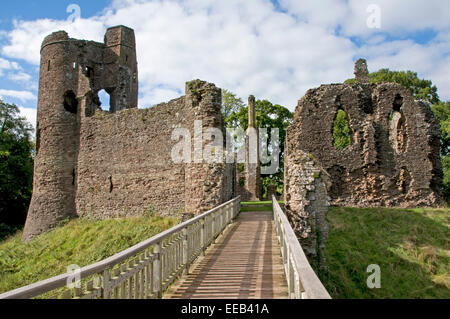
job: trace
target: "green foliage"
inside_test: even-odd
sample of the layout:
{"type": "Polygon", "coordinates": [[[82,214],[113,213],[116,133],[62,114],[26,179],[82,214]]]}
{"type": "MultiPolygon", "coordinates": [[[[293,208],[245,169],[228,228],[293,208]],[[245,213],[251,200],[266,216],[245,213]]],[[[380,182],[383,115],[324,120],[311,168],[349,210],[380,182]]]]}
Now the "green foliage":
{"type": "Polygon", "coordinates": [[[442,135],[441,142],[441,156],[445,156],[450,154],[450,102],[440,102],[440,101],[431,107],[433,112],[438,120],[440,124],[441,134],[442,135]]]}
{"type": "Polygon", "coordinates": [[[330,231],[325,251],[328,269],[328,275],[323,275],[322,281],[333,298],[345,299],[350,298],[362,299],[371,298],[383,299],[414,298],[435,298],[450,299],[450,247],[449,243],[450,229],[449,209],[397,209],[375,208],[370,209],[342,208],[330,208],[328,216],[330,231]],[[381,269],[381,289],[369,289],[366,284],[369,275],[366,271],[370,264],[378,264],[381,269]]]}
{"type": "Polygon", "coordinates": [[[100,221],[94,221],[79,219],[73,220],[64,226],[55,229],[36,238],[27,244],[21,243],[22,232],[18,232],[12,237],[0,243],[0,293],[4,292],[64,273],[68,270],[65,268],[73,263],[82,267],[102,260],[141,242],[175,225],[178,221],[172,218],[152,217],[143,217],[139,218],[115,219],[100,221]]]}
{"type": "Polygon", "coordinates": [[[242,177],[239,179],[239,183],[240,187],[244,187],[245,185],[245,179],[246,178],[242,177]]]}
{"type": "Polygon", "coordinates": [[[222,89],[222,112],[224,119],[226,128],[227,127],[237,127],[237,123],[233,123],[231,118],[231,114],[239,112],[240,109],[246,107],[245,103],[233,93],[229,91],[224,89],[223,91],[222,89]]]}
{"type": "MultiPolygon", "coordinates": [[[[429,80],[419,79],[417,73],[412,71],[392,71],[388,69],[380,69],[379,71],[375,72],[369,74],[370,83],[392,82],[400,84],[411,91],[411,92],[416,98],[424,100],[434,104],[439,102],[439,97],[437,93],[437,87],[432,84],[432,81],[429,80]]],[[[346,84],[350,84],[355,82],[354,78],[349,80],[345,81],[346,84]]]]}
{"type": "Polygon", "coordinates": [[[447,155],[442,158],[443,170],[444,174],[443,183],[443,195],[448,204],[450,201],[450,155],[447,155]]]}
{"type": "MultiPolygon", "coordinates": [[[[270,128],[279,128],[279,145],[281,153],[280,156],[280,168],[277,174],[266,176],[262,176],[263,193],[266,193],[268,185],[277,185],[277,190],[281,195],[283,191],[284,165],[284,147],[286,136],[286,131],[288,127],[292,122],[293,118],[293,113],[286,108],[280,105],[274,104],[266,100],[257,100],[255,105],[256,119],[256,124],[258,128],[268,128],[268,138],[269,142],[268,149],[272,149],[271,141],[270,128]]],[[[226,126],[229,128],[240,128],[245,131],[248,129],[248,106],[245,105],[240,98],[236,98],[235,94],[223,89],[223,115],[225,119],[226,126]]]]}
{"type": "Polygon", "coordinates": [[[33,130],[30,124],[22,117],[20,117],[19,110],[17,106],[5,103],[0,99],[0,222],[10,226],[24,225],[25,220],[29,203],[31,198],[33,171],[33,161],[32,154],[34,146],[31,140],[31,135],[33,130]]]}
{"type": "Polygon", "coordinates": [[[333,131],[334,142],[334,146],[340,149],[344,149],[351,145],[351,140],[349,124],[347,115],[344,110],[339,110],[336,117],[334,124],[333,131]]]}

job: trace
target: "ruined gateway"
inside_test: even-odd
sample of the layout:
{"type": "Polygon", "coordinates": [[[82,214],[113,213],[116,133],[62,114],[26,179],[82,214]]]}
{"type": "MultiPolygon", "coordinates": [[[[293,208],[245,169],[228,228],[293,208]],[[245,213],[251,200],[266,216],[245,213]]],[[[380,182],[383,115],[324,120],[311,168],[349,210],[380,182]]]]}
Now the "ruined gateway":
{"type": "MultiPolygon", "coordinates": [[[[220,163],[172,163],[171,150],[180,141],[172,140],[173,129],[185,127],[191,134],[191,145],[198,143],[194,131],[196,121],[202,120],[203,128],[215,127],[224,130],[221,108],[221,90],[213,84],[197,80],[186,83],[186,95],[148,109],[137,109],[138,75],[134,30],[118,25],[107,30],[104,43],[72,39],[63,30],[49,35],[42,44],[38,106],[37,138],[33,193],[23,237],[26,241],[50,229],[66,218],[76,217],[101,219],[141,215],[150,209],[167,215],[198,214],[243,193],[246,199],[261,199],[259,165],[245,167],[246,185],[239,187],[237,165],[220,163]],[[110,113],[100,110],[98,92],[103,89],[111,96],[110,113]]],[[[285,159],[285,192],[286,210],[309,257],[318,257],[327,237],[325,214],[330,204],[365,206],[402,206],[435,205],[439,203],[442,174],[439,159],[439,128],[428,106],[414,100],[406,90],[395,84],[370,85],[358,75],[359,83],[352,85],[330,85],[309,91],[299,103],[294,122],[288,131],[285,159]],[[353,145],[342,151],[333,147],[332,126],[338,109],[345,109],[350,119],[353,145]]],[[[254,98],[250,97],[249,104],[254,106],[254,98]]]]}

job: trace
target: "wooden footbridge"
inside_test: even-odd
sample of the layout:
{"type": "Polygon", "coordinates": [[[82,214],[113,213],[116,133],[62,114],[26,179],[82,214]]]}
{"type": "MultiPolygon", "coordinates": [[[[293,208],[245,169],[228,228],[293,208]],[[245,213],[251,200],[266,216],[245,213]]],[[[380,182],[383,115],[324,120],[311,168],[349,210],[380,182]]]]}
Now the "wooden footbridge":
{"type": "Polygon", "coordinates": [[[275,298],[292,299],[329,299],[330,296],[310,266],[302,249],[284,213],[274,197],[271,212],[242,212],[239,197],[197,217],[176,226],[107,259],[72,272],[58,276],[0,295],[0,299],[51,298],[74,299],[147,299],[168,298],[191,299],[271,299],[275,298]]]}

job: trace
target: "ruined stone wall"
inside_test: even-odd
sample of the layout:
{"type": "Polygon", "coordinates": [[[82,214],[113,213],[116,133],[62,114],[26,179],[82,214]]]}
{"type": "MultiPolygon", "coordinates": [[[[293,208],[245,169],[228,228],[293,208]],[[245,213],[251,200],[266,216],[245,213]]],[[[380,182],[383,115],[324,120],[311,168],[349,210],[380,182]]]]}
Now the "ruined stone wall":
{"type": "Polygon", "coordinates": [[[325,266],[325,259],[324,250],[328,235],[328,225],[326,221],[326,216],[330,202],[329,204],[328,190],[330,183],[329,176],[314,159],[312,155],[304,152],[296,148],[285,148],[285,170],[284,191],[285,211],[300,243],[311,264],[320,268],[325,266]]]}
{"type": "MultiPolygon", "coordinates": [[[[300,101],[294,115],[294,121],[287,132],[287,142],[289,150],[300,150],[313,155],[331,177],[332,184],[330,194],[333,204],[359,207],[382,206],[402,207],[435,206],[441,204],[442,169],[439,158],[439,147],[440,135],[439,126],[429,106],[423,102],[415,100],[408,90],[398,84],[391,83],[375,84],[365,83],[368,77],[358,76],[361,72],[361,61],[357,61],[357,83],[351,85],[339,84],[325,85],[309,91],[300,101]],[[351,145],[342,150],[334,146],[333,127],[338,110],[346,111],[349,122],[351,145]]],[[[362,74],[368,74],[366,69],[362,74]]]]}
{"type": "Polygon", "coordinates": [[[155,106],[149,109],[133,109],[112,113],[98,111],[95,115],[82,122],[77,174],[77,211],[80,217],[98,218],[125,217],[135,215],[140,215],[144,212],[153,210],[164,215],[177,215],[183,211],[185,202],[184,193],[185,174],[183,165],[173,163],[171,157],[171,150],[175,143],[171,138],[172,131],[176,127],[186,125],[186,117],[185,98],[181,97],[168,103],[155,106]]]}
{"type": "MultiPolygon", "coordinates": [[[[221,110],[221,90],[213,84],[197,80],[187,83],[186,96],[143,110],[137,109],[138,85],[135,41],[133,30],[120,26],[107,29],[104,43],[70,39],[65,31],[54,33],[46,38],[42,44],[38,112],[37,139],[33,193],[23,237],[26,241],[50,229],[66,218],[77,217],[101,219],[139,215],[151,211],[164,215],[175,215],[185,213],[199,214],[230,199],[235,193],[234,165],[214,162],[205,163],[200,153],[200,162],[189,163],[192,158],[179,164],[172,161],[172,148],[178,141],[172,141],[172,133],[177,128],[186,128],[193,151],[196,145],[195,122],[200,121],[200,128],[216,128],[220,131],[224,131],[221,110]],[[111,95],[110,112],[101,111],[98,93],[102,88],[111,95]]],[[[208,144],[200,139],[200,148],[208,144]]],[[[220,151],[224,153],[224,145],[220,144],[220,151]]]]}

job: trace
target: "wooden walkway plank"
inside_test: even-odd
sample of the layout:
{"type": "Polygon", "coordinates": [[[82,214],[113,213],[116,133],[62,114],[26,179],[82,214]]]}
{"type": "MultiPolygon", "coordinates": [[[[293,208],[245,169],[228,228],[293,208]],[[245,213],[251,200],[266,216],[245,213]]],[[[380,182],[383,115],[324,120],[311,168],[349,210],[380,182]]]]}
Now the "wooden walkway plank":
{"type": "Polygon", "coordinates": [[[285,275],[271,212],[242,212],[236,221],[207,253],[207,254],[193,265],[189,275],[185,275],[165,294],[164,298],[181,299],[207,299],[211,298],[228,299],[288,299],[288,290],[285,275]]]}

